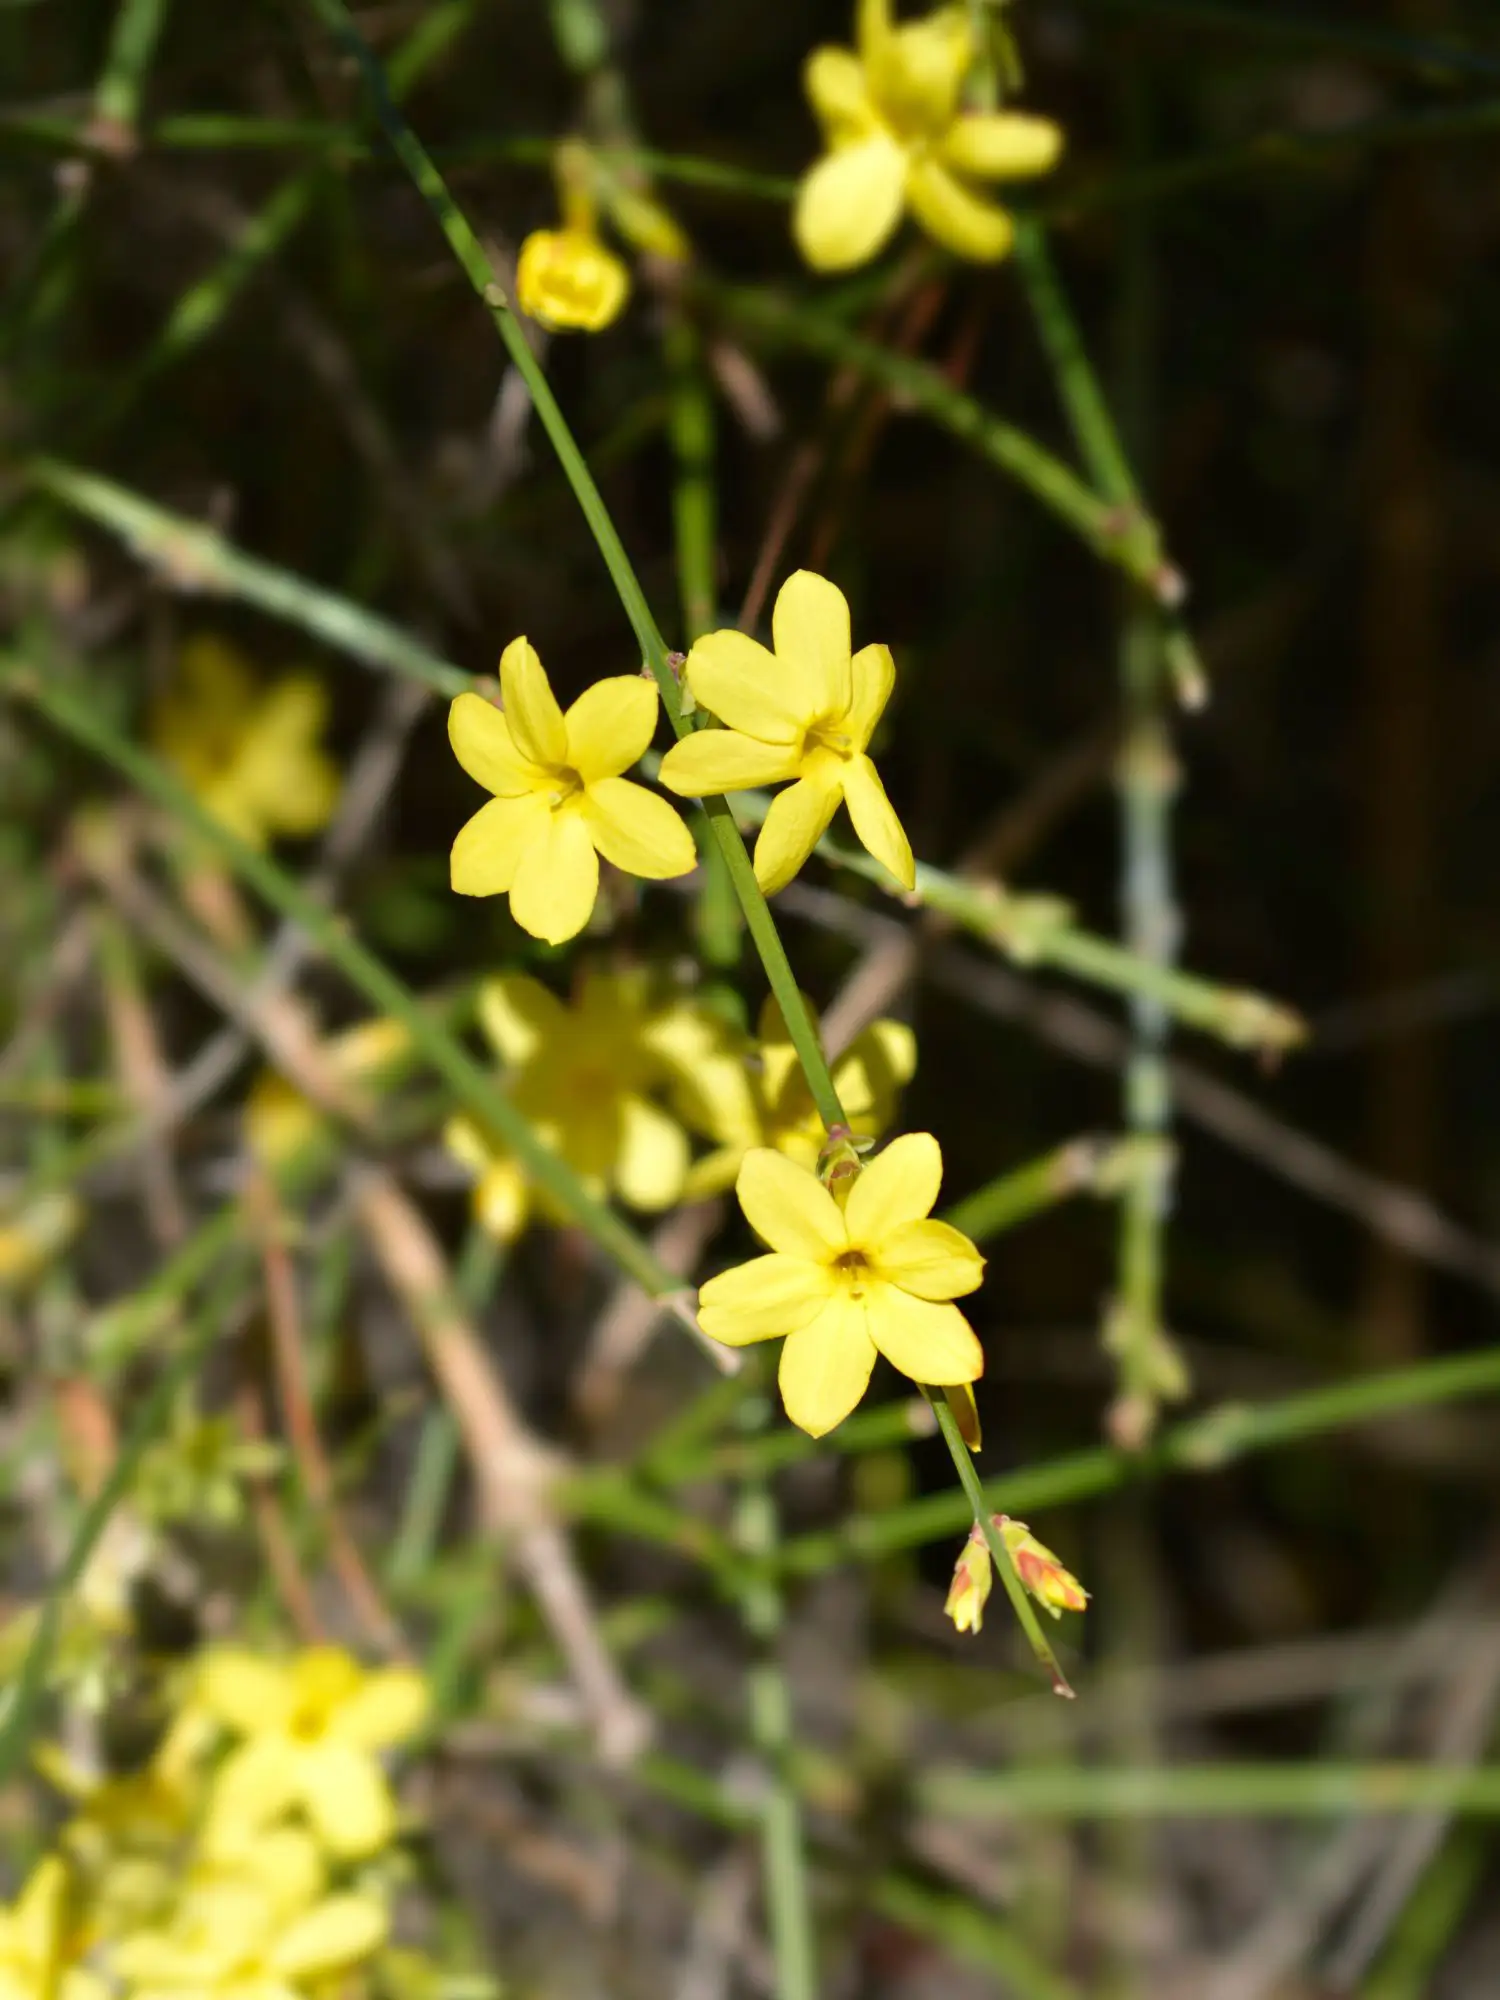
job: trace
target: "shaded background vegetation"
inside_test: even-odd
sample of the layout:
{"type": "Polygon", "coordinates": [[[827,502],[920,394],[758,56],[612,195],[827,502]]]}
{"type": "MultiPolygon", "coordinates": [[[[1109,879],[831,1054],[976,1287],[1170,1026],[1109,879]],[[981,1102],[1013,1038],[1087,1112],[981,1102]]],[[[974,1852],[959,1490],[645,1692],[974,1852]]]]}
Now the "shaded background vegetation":
{"type": "MultiPolygon", "coordinates": [[[[1500,50],[1488,6],[1026,0],[1014,8],[1031,103],[1067,126],[1068,159],[1035,204],[1175,561],[1212,694],[1171,724],[1183,781],[1173,830],[1186,962],[1207,978],[1276,995],[1308,1016],[1309,1044],[1276,1068],[1187,1036],[1164,1310],[1203,1406],[1263,1400],[1488,1346],[1499,1285],[1493,866],[1500,821],[1500,411],[1493,364],[1500,332],[1500,50]]],[[[571,497],[422,203],[372,133],[353,71],[294,5],[168,8],[134,132],[99,124],[94,95],[116,8],[58,0],[0,8],[0,256],[6,267],[4,593],[21,649],[42,629],[87,660],[100,707],[134,727],[187,633],[222,631],[267,667],[316,660],[331,682],[340,752],[362,740],[376,687],[365,670],[243,604],[203,598],[37,493],[27,467],[39,452],[90,467],[276,565],[383,613],[474,674],[519,630],[536,639],[563,693],[632,665],[632,641],[571,497]]],[[[783,195],[661,180],[702,256],[684,308],[648,282],[609,335],[551,343],[548,370],[675,644],[671,329],[684,309],[716,357],[717,612],[732,623],[779,509],[790,524],[776,576],[803,561],[836,577],[902,668],[881,762],[921,858],[952,868],[983,837],[1008,887],[1064,895],[1095,932],[1117,927],[1120,580],[1016,485],[870,380],[743,326],[735,286],[770,287],[929,358],[982,403],[1071,457],[1065,414],[1016,273],[905,264],[832,288],[793,267],[783,195]]],[[[1290,1833],[1276,1814],[1223,1824],[955,1822],[911,1792],[925,1759],[1007,1770],[1023,1748],[1009,1707],[1028,1692],[1009,1630],[956,1645],[938,1617],[953,1541],[793,1587],[788,1645],[816,1765],[830,1992],[957,1991],[950,1955],[980,1964],[975,1990],[1221,1993],[1356,1991],[1483,1994],[1496,1976],[1484,1821],[1444,1820],[1397,1888],[1388,1867],[1411,1824],[1336,1817],[1290,1833]],[[1029,1954],[1019,1970],[941,1915],[946,1895],[1006,1917],[1029,1954]],[[860,1869],[892,1861],[918,1881],[924,1909],[863,1907],[860,1869]]],[[[1078,1710],[1024,1727],[1086,1786],[1093,1765],[1485,1758],[1495,1702],[1494,1416],[1483,1402],[1441,1406],[1037,1518],[1096,1591],[1075,1650],[1078,1710]]],[[[448,1861],[507,1962],[544,1991],[663,1992],[694,1895],[692,1826],[614,1777],[596,1808],[576,1745],[462,1783],[498,1873],[448,1861]],[[537,1842],[565,1857],[539,1891],[537,1842]],[[590,1921],[555,1955],[578,1895],[590,1921]]],[[[953,1197],[1079,1133],[1120,1128],[1118,1064],[1090,1059],[1090,1024],[1117,1002],[947,947],[899,995],[922,1049],[903,1120],[941,1136],[953,1197]]],[[[387,55],[430,12],[456,29],[405,105],[497,259],[554,212],[544,146],[581,103],[538,0],[412,4],[365,8],[364,30],[387,55]]],[[[815,40],[847,38],[845,6],[640,3],[611,10],[639,132],[663,153],[792,179],[815,146],[797,68],[815,40]]],[[[1082,1199],[995,1241],[982,1302],[988,1473],[1094,1445],[1114,1388],[1098,1332],[1117,1257],[1111,1205],[1082,1199]]],[[[340,891],[350,925],[419,988],[505,964],[551,964],[495,904],[460,906],[446,892],[446,847],[472,803],[433,707],[418,721],[388,806],[340,891]]],[[[7,1031],[26,1021],[70,912],[98,895],[69,859],[74,816],[100,775],[18,711],[0,739],[7,1031]]],[[[606,1601],[668,1607],[637,1668],[688,1763],[722,1766],[739,1696],[733,1626],[692,1573],[591,1526],[588,1565],[606,1601]]],[[[16,1427],[82,1309],[152,1268],[130,1173],[98,1187],[61,1318],[17,1307],[9,1348],[16,1427]]],[[[794,1529],[951,1483],[946,1458],[924,1446],[799,1468],[783,1496],[794,1529]]],[[[561,1442],[576,1344],[519,1333],[500,1290],[484,1326],[534,1415],[561,1442]]],[[[860,925],[797,891],[785,898],[793,961],[822,1005],[858,958],[860,925]]],[[[151,1008],[169,1061],[183,1062],[215,1017],[169,966],[147,952],[151,1008]]],[[[392,1516],[416,1418],[394,1414],[352,1485],[369,1536],[392,1516]]],[[[244,1073],[175,1143],[194,1203],[208,1201],[244,1073]]],[[[702,1386],[661,1340],[642,1370],[621,1438],[702,1386]]],[[[507,1280],[535,1313],[567,1316],[553,1240],[531,1244],[507,1280]]],[[[83,992],[59,1016],[57,1062],[98,1073],[98,1008],[83,992]]],[[[624,915],[626,949],[682,949],[680,906],[664,895],[624,915]]],[[[729,1991],[765,1989],[755,1921],[729,1899],[729,1991]]],[[[447,1241],[462,1234],[462,1194],[440,1184],[423,1196],[447,1241]]],[[[304,982],[330,1020],[350,1012],[341,984],[316,967],[304,982]]],[[[36,1118],[9,1116],[8,1167],[35,1160],[36,1118]]],[[[25,1504],[12,1501],[18,1592],[36,1555],[25,1504]]],[[[437,1566],[471,1551],[460,1495],[437,1566]]],[[[875,891],[843,879],[847,911],[892,914],[875,891]]],[[[367,1301],[354,1316],[375,1352],[393,1340],[367,1301]]],[[[401,1610],[430,1632],[435,1590],[401,1610]]],[[[476,1642],[466,1712],[483,1707],[476,1642]]]]}

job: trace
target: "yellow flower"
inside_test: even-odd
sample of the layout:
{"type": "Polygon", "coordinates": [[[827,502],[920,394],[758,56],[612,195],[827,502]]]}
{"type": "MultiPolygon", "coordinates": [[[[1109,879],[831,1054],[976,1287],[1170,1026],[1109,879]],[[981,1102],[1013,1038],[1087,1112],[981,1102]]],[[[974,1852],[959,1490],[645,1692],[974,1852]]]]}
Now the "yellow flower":
{"type": "Polygon", "coordinates": [[[866,262],[886,244],[905,209],[940,243],[963,258],[984,262],[1000,260],[1011,247],[1014,227],[1006,211],[980,193],[973,183],[1038,176],[1056,164],[1063,136],[1052,120],[1012,111],[963,111],[960,100],[975,54],[968,7],[951,4],[902,27],[893,25],[889,0],[858,0],[855,50],[824,46],[811,53],[805,68],[805,86],[829,150],[801,183],[793,216],[794,239],[814,269],[837,272],[866,262]]]}
{"type": "Polygon", "coordinates": [[[372,1955],[385,1941],[390,1923],[384,1905],[373,1897],[350,1893],[329,1895],[309,1908],[291,1907],[266,1881],[227,1879],[187,1890],[169,1927],[142,1931],[121,1941],[113,1955],[120,1977],[142,1994],[180,1995],[182,2000],[292,2000],[309,1986],[319,1987],[372,1955]]]}
{"type": "Polygon", "coordinates": [[[630,279],[624,263],[588,228],[534,231],[523,241],[517,265],[516,294],[523,312],[551,331],[600,331],[616,320],[629,295],[630,279]]]}
{"type": "Polygon", "coordinates": [[[740,631],[722,630],[697,641],[684,668],[694,698],[727,726],[721,730],[700,730],[673,745],[662,762],[661,781],[678,794],[699,796],[794,780],[773,801],[757,840],[754,857],[756,878],[768,896],[787,885],[807,860],[843,799],[862,845],[909,891],[915,884],[911,847],[865,748],[894,688],[894,663],[886,645],[867,645],[851,658],[850,614],[844,595],[830,581],[801,570],[784,582],[773,609],[774,654],[740,631]]]}
{"type": "MultiPolygon", "coordinates": [[[[692,1165],[683,1190],[685,1199],[699,1199],[732,1186],[746,1152],[754,1147],[773,1147],[809,1170],[817,1166],[825,1131],[774,997],[763,1005],[756,1040],[751,1043],[699,1009],[688,1009],[665,1027],[693,1083],[678,1103],[684,1117],[715,1142],[715,1150],[692,1165]]],[[[833,1080],[855,1139],[877,1140],[893,1117],[899,1089],[913,1076],[916,1062],[916,1038],[906,1024],[884,1018],[867,1025],[833,1065],[833,1080]]]]}
{"type": "Polygon", "coordinates": [[[993,1578],[992,1561],[981,1529],[976,1522],[957,1561],[944,1608],[958,1630],[977,1632],[981,1629],[984,1609],[992,1588],[993,1578]]]}
{"type": "Polygon", "coordinates": [[[106,1990],[101,1980],[70,1962],[74,1942],[67,1933],[69,1873],[62,1859],[48,1855],[33,1870],[15,1901],[8,1909],[0,1909],[0,2000],[94,2000],[106,1990]]]}
{"type": "Polygon", "coordinates": [[[523,636],[507,646],[500,662],[503,713],[474,694],[460,694],[450,708],[449,735],[456,757],[468,774],[496,796],[460,829],[451,856],[451,887],[465,896],[509,893],[511,913],[521,928],[550,943],[561,943],[584,929],[597,896],[599,855],[628,873],[655,880],[688,873],[697,861],[692,836],[674,808],[655,794],[621,776],[646,751],[657,721],[658,696],[654,684],[637,676],[609,677],[590,686],[563,715],[535,650],[523,636]]]}
{"type": "MultiPolygon", "coordinates": [[[[250,1087],[244,1108],[245,1137],[250,1153],[259,1164],[274,1172],[286,1170],[327,1131],[327,1120],[276,1071],[260,1071],[250,1087]]],[[[410,1031],[399,1021],[375,1016],[325,1040],[321,1048],[338,1080],[351,1085],[392,1082],[394,1073],[412,1052],[410,1031]]]]}
{"type": "MultiPolygon", "coordinates": [[[[684,1127],[658,1100],[690,1088],[692,1049],[681,1049],[677,1009],[657,1007],[642,976],[612,975],[590,968],[572,1005],[566,1005],[529,975],[503,975],[484,984],[477,1011],[484,1034],[508,1068],[507,1091],[543,1142],[571,1165],[590,1191],[601,1197],[615,1191],[630,1205],[648,1211],[665,1210],[682,1197],[691,1148],[684,1127]]],[[[523,1168],[511,1153],[467,1117],[455,1117],[444,1134],[448,1149],[475,1175],[475,1216],[504,1242],[519,1234],[530,1214],[532,1192],[523,1168]]]]}
{"type": "Polygon", "coordinates": [[[869,1165],[828,1188],[813,1173],[768,1148],[751,1150],[740,1169],[736,1192],[747,1219],[772,1252],[710,1280],[700,1291],[699,1320],[709,1336],[736,1346],[785,1334],[778,1379],[789,1418],[814,1437],[824,1434],[849,1414],[864,1393],[878,1352],[918,1383],[943,1385],[974,1380],[983,1372],[983,1353],[970,1325],[951,1301],[981,1284],[984,1260],[970,1240],[947,1224],[928,1219],[939,1189],[943,1163],[937,1141],[926,1133],[897,1138],[869,1165]]]}
{"type": "Polygon", "coordinates": [[[202,634],[184,646],[176,683],[156,706],[151,733],[156,751],[174,767],[208,814],[253,846],[264,847],[275,836],[306,837],[323,827],[332,815],[339,791],[338,771],[319,745],[328,709],[323,685],[310,675],[287,675],[260,691],[243,657],[219,638],[202,634]]]}
{"type": "Polygon", "coordinates": [[[421,1728],[427,1709],[427,1685],[417,1672],[397,1666],[368,1671],[341,1649],[317,1646],[284,1663],[229,1648],[211,1653],[201,1663],[196,1699],[203,1710],[244,1740],[230,1755],[219,1772],[210,1809],[210,1829],[265,1826],[300,1807],[330,1855],[348,1859],[374,1853],[389,1842],[396,1829],[396,1805],[375,1753],[409,1738],[421,1728]]]}
{"type": "Polygon", "coordinates": [[[1033,1537],[1024,1522],[999,1515],[993,1517],[1015,1565],[1018,1576],[1031,1595],[1057,1618],[1063,1610],[1081,1612],[1086,1608],[1089,1594],[1051,1551],[1033,1537]]]}

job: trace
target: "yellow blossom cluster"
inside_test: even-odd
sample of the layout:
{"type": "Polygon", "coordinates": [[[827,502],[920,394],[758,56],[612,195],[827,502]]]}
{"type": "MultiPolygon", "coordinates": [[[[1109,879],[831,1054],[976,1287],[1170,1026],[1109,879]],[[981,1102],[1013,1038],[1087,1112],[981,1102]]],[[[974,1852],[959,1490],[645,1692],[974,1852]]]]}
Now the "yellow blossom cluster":
{"type": "Polygon", "coordinates": [[[286,1660],[234,1648],[210,1649],[191,1666],[175,1715],[149,1764],[124,1775],[91,1775],[54,1750],[38,1760],[73,1810],[0,1919],[0,2000],[148,2000],[300,2000],[298,1996],[366,1992],[391,1933],[391,1871],[383,1860],[398,1833],[397,1807],[379,1754],[414,1738],[425,1722],[429,1698],[423,1677],[403,1667],[367,1670],[340,1648],[314,1647],[286,1660]]]}

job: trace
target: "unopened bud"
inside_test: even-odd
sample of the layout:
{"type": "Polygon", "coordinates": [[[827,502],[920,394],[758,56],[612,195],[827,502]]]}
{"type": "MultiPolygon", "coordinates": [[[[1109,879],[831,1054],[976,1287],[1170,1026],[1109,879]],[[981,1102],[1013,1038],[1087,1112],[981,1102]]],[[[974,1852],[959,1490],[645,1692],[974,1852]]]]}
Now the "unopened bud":
{"type": "Polygon", "coordinates": [[[1065,1610],[1079,1612],[1085,1611],[1089,1594],[1053,1553],[1034,1537],[1025,1523],[999,1515],[993,1517],[1012,1559],[1021,1582],[1034,1598],[1056,1618],[1065,1610]]]}
{"type": "Polygon", "coordinates": [[[981,1629],[984,1608],[992,1587],[993,1578],[992,1561],[980,1527],[976,1523],[957,1561],[944,1609],[960,1632],[969,1631],[977,1633],[981,1629]]]}

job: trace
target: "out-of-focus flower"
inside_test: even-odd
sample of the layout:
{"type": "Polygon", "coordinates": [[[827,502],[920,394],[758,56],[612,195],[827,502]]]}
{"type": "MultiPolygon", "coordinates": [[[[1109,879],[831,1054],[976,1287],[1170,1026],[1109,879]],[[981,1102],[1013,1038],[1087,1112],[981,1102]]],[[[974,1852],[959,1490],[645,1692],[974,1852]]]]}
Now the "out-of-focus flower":
{"type": "MultiPolygon", "coordinates": [[[[545,1144],[562,1157],[595,1195],[618,1194],[633,1207],[660,1212],[683,1197],[691,1148],[682,1120],[666,1107],[692,1094],[695,1039],[684,1034],[680,1005],[659,1005],[643,975],[611,974],[591,967],[570,1006],[527,975],[504,975],[486,983],[477,1006],[481,1028],[507,1069],[507,1092],[545,1144]]],[[[502,1241],[517,1235],[531,1213],[532,1189],[522,1166],[506,1148],[466,1116],[451,1120],[444,1142],[475,1177],[475,1216],[502,1241]]]]}
{"type": "MultiPolygon", "coordinates": [[[[323,1115],[276,1071],[264,1070],[257,1075],[247,1095],[244,1112],[246,1142],[253,1158],[270,1172],[283,1171],[309,1150],[328,1127],[323,1115]]],[[[377,1016],[326,1039],[321,1049],[338,1081],[356,1087],[391,1082],[413,1052],[409,1030],[397,1020],[377,1016]]]]}
{"type": "Polygon", "coordinates": [[[0,1910],[0,2000],[79,2000],[100,2000],[108,1992],[103,1981],[72,1961],[76,1940],[70,1936],[68,1903],[69,1873],[62,1859],[50,1855],[36,1865],[13,1904],[0,1910]]]}
{"type": "Polygon", "coordinates": [[[1052,1552],[1032,1536],[1026,1523],[998,1515],[993,1517],[1014,1563],[1020,1580],[1033,1597],[1056,1618],[1064,1611],[1081,1612],[1085,1610],[1089,1594],[1052,1552]]]}
{"type": "Polygon", "coordinates": [[[199,635],[184,646],[174,682],[155,707],[150,734],[158,754],[173,767],[209,815],[254,847],[263,848],[277,836],[304,837],[318,831],[330,819],[338,797],[340,776],[319,743],[326,724],[327,698],[323,684],[309,674],[286,675],[261,689],[241,654],[213,635],[199,635]]]}
{"type": "Polygon", "coordinates": [[[186,1891],[170,1926],[121,1939],[113,1955],[118,1974],[138,1993],[176,1995],[189,2000],[288,2000],[310,1987],[317,1989],[371,1956],[385,1941],[390,1924],[385,1906],[374,1897],[350,1893],[329,1895],[309,1908],[287,1910],[281,1897],[258,1882],[226,1880],[186,1891]]]}
{"type": "Polygon", "coordinates": [[[421,1729],[429,1700],[423,1676],[402,1666],[367,1670],[341,1649],[317,1646],[281,1663],[231,1648],[210,1652],[200,1665],[195,1698],[199,1707],[243,1740],[228,1756],[215,1781],[209,1816],[210,1842],[221,1828],[263,1828],[299,1808],[330,1855],[344,1859],[375,1853],[392,1839],[397,1825],[395,1799],[375,1753],[409,1739],[421,1729]]]}
{"type": "Polygon", "coordinates": [[[856,48],[820,47],[807,60],[803,80],[829,149],[800,185],[793,217],[794,239],[809,264],[820,271],[842,271],[866,262],[886,244],[905,209],[940,243],[961,257],[987,263],[1004,257],[1015,233],[1009,215],[975,184],[1038,176],[1054,166],[1064,143],[1059,126],[1043,117],[1011,111],[964,111],[961,94],[976,57],[969,7],[948,5],[901,27],[893,22],[889,0],[857,0],[856,48]]]}
{"type": "Polygon", "coordinates": [[[983,1354],[973,1330],[952,1301],[981,1284],[984,1260],[969,1239],[947,1224],[929,1219],[941,1183],[941,1151],[931,1134],[899,1137],[868,1165],[826,1188],[816,1175],[769,1148],[747,1152],[736,1185],[744,1215],[772,1252],[712,1278],[699,1292],[699,1321],[708,1335],[735,1346],[785,1335],[778,1377],[788,1416],[811,1435],[820,1437],[847,1416],[865,1392],[878,1352],[918,1383],[942,1385],[975,1380],[983,1371],[983,1354]]]}
{"type": "Polygon", "coordinates": [[[686,260],[691,248],[680,227],[640,179],[624,175],[575,139],[556,148],[554,163],[562,220],[560,229],[534,231],[522,244],[517,267],[517,298],[524,312],[552,331],[600,331],[615,321],[630,295],[630,275],[624,263],[605,245],[599,232],[600,208],[630,247],[645,255],[676,262],[686,260]]]}
{"type": "Polygon", "coordinates": [[[981,1629],[984,1611],[993,1583],[992,1561],[982,1531],[976,1522],[958,1558],[944,1608],[959,1632],[971,1631],[976,1633],[981,1629]]]}
{"type": "Polygon", "coordinates": [[[916,873],[909,842],[866,749],[894,686],[895,668],[887,646],[870,644],[851,656],[850,609],[841,591],[825,578],[799,570],[782,585],[773,610],[773,652],[739,631],[721,630],[698,640],[689,654],[684,674],[696,701],[727,726],[697,731],[674,744],[663,760],[660,780],[669,790],[695,797],[793,781],[773,799],[753,852],[756,877],[767,896],[788,885],[829,825],[841,800],[847,803],[856,834],[870,853],[909,891],[916,873]]]}
{"type": "Polygon", "coordinates": [[[12,1214],[0,1214],[0,1295],[20,1290],[34,1281],[64,1251],[79,1226],[83,1210],[74,1196],[64,1191],[41,1195],[12,1214]]]}
{"type": "MultiPolygon", "coordinates": [[[[665,1025],[692,1080],[692,1091],[681,1099],[683,1115],[715,1143],[714,1150],[691,1166],[683,1192],[686,1199],[699,1199],[732,1186],[747,1151],[754,1147],[773,1147],[809,1170],[817,1166],[826,1133],[774,997],[768,997],[761,1011],[756,1040],[737,1035],[699,1009],[684,1009],[680,1020],[665,1025]]],[[[833,1065],[832,1077],[853,1138],[864,1141],[878,1140],[894,1116],[899,1091],[915,1072],[916,1040],[908,1025],[883,1018],[866,1026],[833,1065]]]]}
{"type": "Polygon", "coordinates": [[[652,739],[659,698],[654,684],[638,676],[611,677],[592,684],[563,715],[533,646],[522,636],[506,647],[500,665],[503,712],[472,693],[458,695],[450,710],[449,735],[456,756],[466,772],[495,796],[462,827],[451,849],[451,882],[456,893],[478,896],[509,893],[511,912],[520,927],[554,945],[578,934],[589,920],[597,897],[599,855],[627,873],[654,880],[688,873],[698,859],[691,834],[671,804],[620,774],[638,761],[652,739]]]}
{"type": "Polygon", "coordinates": [[[274,1473],[282,1461],[281,1448],[269,1440],[246,1439],[234,1418],[203,1414],[190,1394],[177,1403],[166,1431],[143,1455],[135,1480],[134,1504],[142,1520],[155,1525],[189,1522],[208,1527],[232,1527],[245,1517],[245,1482],[274,1473]]]}

